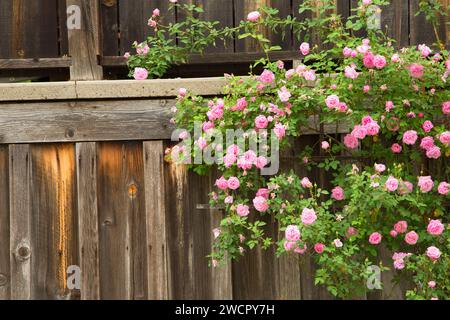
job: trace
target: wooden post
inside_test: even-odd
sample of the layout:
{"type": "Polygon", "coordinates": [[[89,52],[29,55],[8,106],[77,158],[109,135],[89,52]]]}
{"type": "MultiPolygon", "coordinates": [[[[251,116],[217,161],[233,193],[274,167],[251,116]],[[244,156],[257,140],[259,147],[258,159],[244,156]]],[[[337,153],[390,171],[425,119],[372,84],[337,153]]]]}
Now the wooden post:
{"type": "Polygon", "coordinates": [[[72,57],[72,65],[70,68],[70,76],[71,80],[98,80],[102,79],[103,75],[102,67],[98,65],[98,56],[100,56],[100,27],[99,4],[97,0],[67,0],[68,26],[69,55],[72,57]]]}

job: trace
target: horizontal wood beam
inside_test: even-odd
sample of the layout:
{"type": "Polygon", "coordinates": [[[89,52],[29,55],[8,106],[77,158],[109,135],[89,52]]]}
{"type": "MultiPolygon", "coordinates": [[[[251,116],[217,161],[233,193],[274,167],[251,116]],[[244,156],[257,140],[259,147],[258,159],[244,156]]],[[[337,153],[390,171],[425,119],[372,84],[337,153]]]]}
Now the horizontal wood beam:
{"type": "MultiPolygon", "coordinates": [[[[169,140],[175,127],[168,122],[172,116],[171,107],[175,104],[175,100],[126,99],[128,100],[112,100],[32,103],[18,103],[0,104],[0,144],[34,143],[70,142],[109,141],[138,140],[169,140]]],[[[348,125],[334,123],[325,125],[325,133],[343,133],[348,132],[348,125]]],[[[308,126],[302,129],[302,134],[319,134],[318,118],[311,117],[308,126]]]]}
{"type": "Polygon", "coordinates": [[[67,68],[71,66],[71,58],[37,58],[35,59],[0,59],[0,69],[46,69],[63,68],[67,68]]]}
{"type": "MultiPolygon", "coordinates": [[[[253,53],[232,53],[200,54],[195,54],[189,55],[188,60],[188,64],[206,64],[229,63],[250,63],[261,58],[265,57],[265,54],[260,52],[253,53]]],[[[100,58],[100,64],[104,66],[111,67],[118,67],[125,66],[126,62],[125,58],[118,56],[104,56],[100,58]]],[[[291,60],[300,59],[301,57],[298,52],[290,51],[278,51],[276,52],[270,52],[269,57],[273,60],[291,60]]]]}

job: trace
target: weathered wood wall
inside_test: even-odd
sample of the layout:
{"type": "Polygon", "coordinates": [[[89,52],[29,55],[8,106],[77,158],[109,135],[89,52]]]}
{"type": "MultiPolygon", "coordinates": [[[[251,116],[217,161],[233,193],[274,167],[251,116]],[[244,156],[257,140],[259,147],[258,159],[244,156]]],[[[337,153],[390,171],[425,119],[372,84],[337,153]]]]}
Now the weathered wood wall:
{"type": "MultiPolygon", "coordinates": [[[[105,67],[125,65],[120,57],[126,52],[131,50],[131,44],[135,41],[143,41],[151,31],[147,24],[153,8],[159,7],[164,14],[164,23],[173,22],[183,19],[182,14],[171,12],[167,15],[169,0],[91,0],[87,1],[73,0],[1,0],[0,5],[0,70],[5,69],[66,68],[79,64],[76,70],[82,70],[82,66],[95,71],[93,79],[100,79],[102,70],[95,70],[97,61],[105,67]],[[82,26],[91,33],[81,33],[76,30],[66,30],[66,7],[72,4],[80,5],[82,12],[82,26]],[[72,57],[72,60],[64,58],[68,55],[72,57]]],[[[393,0],[391,5],[383,10],[381,26],[402,46],[423,43],[433,43],[436,37],[432,27],[422,15],[416,16],[419,0],[393,0]]],[[[248,12],[257,9],[262,3],[278,8],[283,16],[291,15],[302,18],[297,9],[302,0],[182,0],[200,5],[205,8],[204,19],[219,20],[222,25],[232,26],[238,24],[240,20],[245,18],[248,12]]],[[[207,49],[204,57],[192,56],[191,63],[211,63],[245,61],[252,61],[258,48],[252,40],[236,40],[207,49]]],[[[280,58],[296,55],[300,39],[296,39],[290,31],[284,39],[279,35],[267,31],[274,44],[281,45],[284,53],[278,54],[280,58]]],[[[348,17],[357,4],[358,0],[336,0],[336,11],[344,17],[348,17]]],[[[438,32],[441,39],[449,43],[450,29],[444,25],[449,18],[442,16],[442,25],[438,32]]],[[[448,0],[441,0],[444,5],[448,5],[448,0]]]]}

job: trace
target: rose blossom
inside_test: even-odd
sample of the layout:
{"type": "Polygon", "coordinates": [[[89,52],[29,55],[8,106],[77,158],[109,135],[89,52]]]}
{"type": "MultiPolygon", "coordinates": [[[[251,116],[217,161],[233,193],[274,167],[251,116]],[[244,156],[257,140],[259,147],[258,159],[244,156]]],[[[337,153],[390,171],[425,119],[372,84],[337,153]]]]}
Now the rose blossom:
{"type": "Polygon", "coordinates": [[[401,234],[406,232],[408,227],[408,225],[406,221],[399,221],[394,225],[394,229],[397,233],[401,234]]]}
{"type": "Polygon", "coordinates": [[[408,68],[410,72],[410,76],[417,79],[422,77],[424,72],[424,66],[415,63],[411,65],[408,68]]]}
{"type": "Polygon", "coordinates": [[[355,69],[355,68],[350,66],[346,66],[344,70],[344,73],[346,77],[350,79],[354,79],[358,78],[359,74],[355,69]]]}
{"type": "Polygon", "coordinates": [[[372,4],[372,0],[363,0],[362,2],[364,6],[368,6],[372,4]]]}
{"type": "Polygon", "coordinates": [[[310,47],[309,43],[303,42],[300,47],[300,52],[301,50],[302,55],[306,56],[307,55],[310,53],[310,47]]]}
{"type": "Polygon", "coordinates": [[[431,159],[438,159],[441,155],[441,149],[439,147],[435,146],[432,147],[426,151],[426,156],[431,159]]]}
{"type": "Polygon", "coordinates": [[[312,184],[308,178],[306,177],[305,177],[301,180],[301,184],[303,188],[312,188],[313,185],[312,184]]]}
{"type": "Polygon", "coordinates": [[[431,246],[427,248],[426,253],[428,257],[432,260],[437,260],[439,259],[441,255],[441,252],[437,247],[431,246]]]}
{"type": "Polygon", "coordinates": [[[427,227],[427,231],[430,235],[437,236],[441,235],[443,232],[445,228],[443,224],[442,224],[440,220],[430,220],[430,221],[427,227]]]}
{"type": "Polygon", "coordinates": [[[450,101],[447,101],[443,103],[442,106],[442,112],[445,114],[450,114],[450,101]]]}
{"type": "Polygon", "coordinates": [[[389,112],[394,108],[394,103],[391,101],[386,101],[385,109],[388,113],[389,112]]]}
{"type": "Polygon", "coordinates": [[[400,61],[400,57],[399,54],[395,53],[397,54],[394,54],[392,55],[391,60],[392,62],[396,63],[400,61]]]}
{"type": "Polygon", "coordinates": [[[399,184],[398,180],[391,176],[387,179],[387,180],[385,184],[386,187],[389,192],[393,192],[397,190],[399,185],[399,184]]]}
{"type": "Polygon", "coordinates": [[[342,241],[339,239],[335,239],[333,242],[334,246],[337,248],[341,248],[343,245],[342,241]]]}
{"type": "Polygon", "coordinates": [[[261,188],[257,190],[256,196],[265,198],[266,199],[270,198],[269,197],[269,189],[265,188],[261,188]]]}
{"type": "Polygon", "coordinates": [[[276,123],[274,129],[273,129],[275,134],[280,141],[285,135],[286,129],[286,127],[282,124],[280,123],[276,123]]]}
{"type": "Polygon", "coordinates": [[[200,137],[196,142],[196,143],[200,149],[200,150],[204,150],[206,148],[207,144],[207,142],[205,138],[204,137],[200,137]]]}
{"type": "Polygon", "coordinates": [[[397,144],[399,143],[394,143],[391,147],[392,152],[395,153],[401,153],[402,149],[401,145],[397,144]]]}
{"type": "Polygon", "coordinates": [[[285,241],[284,244],[284,248],[286,251],[290,251],[293,250],[294,247],[296,243],[292,241],[285,241]]]}
{"type": "Polygon", "coordinates": [[[315,252],[319,254],[323,253],[325,246],[324,244],[320,243],[316,243],[314,246],[314,248],[315,252]]]}
{"type": "Polygon", "coordinates": [[[375,56],[370,52],[368,52],[364,54],[363,62],[365,67],[371,69],[375,67],[375,56]]]}
{"type": "Polygon", "coordinates": [[[223,160],[225,167],[229,168],[230,167],[236,162],[237,158],[234,154],[227,153],[224,157],[223,160]]]}
{"type": "Polygon", "coordinates": [[[255,124],[256,128],[260,129],[264,129],[267,128],[268,124],[268,122],[267,118],[263,115],[260,115],[255,118],[255,124]]]}
{"type": "Polygon", "coordinates": [[[256,210],[260,212],[264,212],[267,211],[268,207],[267,199],[261,196],[258,196],[253,199],[253,204],[256,210]]]}
{"type": "Polygon", "coordinates": [[[343,53],[344,57],[351,57],[352,51],[352,49],[347,47],[346,46],[343,50],[343,53]]]}
{"type": "Polygon", "coordinates": [[[432,130],[434,126],[432,122],[428,120],[424,122],[422,126],[423,130],[427,133],[428,133],[432,130]]]}
{"type": "Polygon", "coordinates": [[[303,73],[303,78],[304,76],[305,80],[310,81],[314,81],[316,78],[315,72],[312,70],[308,70],[303,73]]]}
{"type": "Polygon", "coordinates": [[[382,235],[380,233],[376,232],[375,232],[371,234],[369,238],[369,243],[373,245],[377,245],[381,242],[382,238],[382,235]]]}
{"type": "Polygon", "coordinates": [[[135,80],[146,80],[148,77],[148,72],[145,68],[141,68],[137,67],[138,68],[135,68],[133,76],[135,80]]]}
{"type": "Polygon", "coordinates": [[[248,216],[249,214],[249,207],[247,205],[239,204],[238,203],[236,210],[238,215],[242,217],[248,216]]]}
{"type": "Polygon", "coordinates": [[[307,225],[311,225],[316,221],[317,217],[315,211],[312,209],[304,208],[301,215],[301,220],[303,224],[307,225]]]}
{"type": "Polygon", "coordinates": [[[275,81],[275,77],[274,73],[269,70],[264,70],[260,76],[259,79],[262,83],[269,84],[270,84],[275,81]]]}
{"type": "Polygon", "coordinates": [[[408,145],[414,145],[418,138],[417,133],[417,132],[413,130],[408,130],[410,131],[406,131],[403,135],[403,142],[408,145]]]}
{"type": "Polygon", "coordinates": [[[258,156],[256,160],[255,165],[258,169],[262,169],[263,168],[267,165],[268,161],[266,157],[262,156],[258,156]]]}
{"type": "Polygon", "coordinates": [[[413,184],[411,182],[407,181],[401,181],[400,184],[399,189],[399,193],[402,195],[404,195],[412,192],[413,190],[413,184]]]}
{"type": "Polygon", "coordinates": [[[362,140],[366,137],[367,133],[367,131],[366,127],[359,125],[355,125],[353,130],[351,133],[351,135],[358,139],[362,140]]]}
{"type": "Polygon", "coordinates": [[[250,12],[247,17],[247,20],[251,22],[256,22],[260,17],[261,16],[259,12],[257,11],[252,11],[254,12],[250,12]]]}
{"type": "Polygon", "coordinates": [[[293,241],[295,242],[299,240],[301,235],[298,226],[294,225],[290,225],[286,228],[285,233],[285,238],[289,241],[293,241]]]}
{"type": "Polygon", "coordinates": [[[290,97],[291,97],[291,93],[289,92],[285,86],[284,86],[279,90],[278,91],[278,95],[281,102],[288,102],[290,97]]]}
{"type": "Polygon", "coordinates": [[[235,201],[234,200],[232,196],[228,196],[224,199],[224,203],[227,204],[231,204],[235,201]]]}
{"type": "Polygon", "coordinates": [[[390,234],[393,238],[397,237],[398,233],[394,230],[392,230],[391,229],[390,234]]]}
{"type": "Polygon", "coordinates": [[[305,243],[302,248],[300,247],[295,248],[294,251],[294,252],[299,254],[303,254],[305,253],[307,249],[307,245],[305,243]]]}
{"type": "Polygon", "coordinates": [[[394,260],[394,268],[398,270],[400,270],[404,269],[404,260],[402,259],[396,259],[398,260],[394,260]]]}
{"type": "Polygon", "coordinates": [[[425,136],[427,137],[422,138],[420,145],[421,148],[425,150],[428,150],[436,145],[434,143],[434,138],[430,136],[425,136]]]}
{"type": "Polygon", "coordinates": [[[347,134],[344,138],[344,143],[347,148],[351,149],[355,149],[359,146],[359,142],[358,142],[357,138],[350,134],[347,134]]]}
{"type": "Polygon", "coordinates": [[[442,195],[447,195],[449,193],[450,189],[450,184],[446,182],[441,182],[438,187],[438,193],[442,195]]]}
{"type": "Polygon", "coordinates": [[[325,150],[327,150],[330,146],[330,144],[326,141],[322,141],[321,144],[321,148],[325,150]]]}
{"type": "Polygon", "coordinates": [[[418,234],[414,231],[409,231],[405,236],[405,242],[410,245],[415,245],[417,242],[419,238],[418,234]]]}
{"type": "Polygon", "coordinates": [[[238,189],[240,187],[240,183],[238,178],[234,177],[230,177],[228,180],[227,184],[229,189],[234,190],[238,189]]]}
{"type": "Polygon", "coordinates": [[[347,238],[351,238],[349,237],[354,236],[358,233],[357,232],[356,228],[355,228],[351,226],[347,228],[346,234],[347,238]]]}
{"type": "Polygon", "coordinates": [[[123,57],[127,60],[131,57],[131,54],[128,52],[126,52],[123,57]]]}
{"type": "Polygon", "coordinates": [[[428,287],[432,289],[435,288],[436,284],[436,282],[434,281],[429,281],[428,283],[428,287]]]}
{"type": "Polygon", "coordinates": [[[226,190],[228,187],[228,182],[222,175],[220,178],[216,180],[215,184],[218,188],[222,190],[226,190]]]}
{"type": "Polygon", "coordinates": [[[338,96],[336,95],[331,95],[327,97],[325,101],[326,104],[329,109],[336,109],[339,105],[340,101],[338,96]]]}
{"type": "Polygon", "coordinates": [[[439,139],[441,143],[448,147],[449,145],[450,147],[450,132],[448,131],[446,131],[444,132],[439,135],[439,139]]]}
{"type": "Polygon", "coordinates": [[[340,201],[344,199],[345,197],[343,188],[339,186],[338,186],[332,189],[332,198],[336,199],[334,200],[340,201]]]}
{"type": "Polygon", "coordinates": [[[379,173],[381,173],[385,171],[386,170],[386,166],[383,164],[379,164],[375,163],[374,168],[375,166],[375,171],[379,173]]]}
{"type": "Polygon", "coordinates": [[[386,58],[384,56],[380,55],[376,55],[374,58],[374,64],[377,69],[383,69],[386,65],[386,58]]]}
{"type": "Polygon", "coordinates": [[[421,176],[419,177],[418,186],[419,186],[422,193],[427,193],[433,189],[434,183],[430,176],[421,176]]]}

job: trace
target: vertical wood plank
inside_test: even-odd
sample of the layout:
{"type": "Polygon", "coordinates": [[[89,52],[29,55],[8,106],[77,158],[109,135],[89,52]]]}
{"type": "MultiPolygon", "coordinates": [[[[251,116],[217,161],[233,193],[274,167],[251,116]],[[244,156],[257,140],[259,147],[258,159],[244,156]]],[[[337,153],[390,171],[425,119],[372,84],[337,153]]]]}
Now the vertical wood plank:
{"type": "Polygon", "coordinates": [[[103,48],[101,53],[105,56],[115,56],[119,55],[119,32],[118,9],[118,0],[111,1],[105,0],[101,0],[101,14],[102,46],[103,48]]]}
{"type": "Polygon", "coordinates": [[[125,52],[130,51],[131,46],[134,41],[143,42],[152,31],[152,30],[148,25],[148,20],[151,16],[154,8],[159,8],[164,15],[163,19],[160,22],[167,26],[170,23],[175,21],[175,13],[173,10],[168,12],[170,2],[165,0],[135,0],[131,1],[125,0],[119,0],[120,46],[120,55],[123,55],[125,52]]]}
{"type": "Polygon", "coordinates": [[[100,143],[98,147],[98,198],[100,237],[100,267],[101,299],[147,299],[147,289],[146,228],[144,195],[143,168],[143,159],[142,144],[138,142],[128,142],[124,143],[100,143]]]}
{"type": "Polygon", "coordinates": [[[69,53],[68,41],[67,18],[67,7],[66,0],[57,0],[58,9],[59,33],[59,55],[62,56],[67,56],[69,53]]]}
{"type": "Polygon", "coordinates": [[[9,195],[9,169],[8,146],[4,145],[0,145],[0,244],[1,242],[0,251],[0,300],[6,300],[10,299],[10,238],[9,195]]]}
{"type": "Polygon", "coordinates": [[[147,141],[143,143],[144,155],[144,174],[146,215],[147,237],[147,260],[148,282],[148,295],[149,299],[169,299],[167,248],[168,242],[166,227],[166,206],[164,178],[164,165],[163,161],[164,153],[164,146],[162,141],[147,141]]]}
{"type": "Polygon", "coordinates": [[[78,6],[81,11],[81,29],[76,29],[68,30],[69,53],[72,58],[72,64],[70,68],[70,76],[71,80],[97,80],[102,79],[102,67],[98,65],[98,57],[100,54],[99,5],[98,0],[90,0],[86,1],[78,0],[67,0],[67,7],[74,5],[78,6]]]}
{"type": "Polygon", "coordinates": [[[444,44],[447,40],[447,45],[449,44],[448,40],[450,29],[446,24],[448,22],[448,18],[449,10],[446,10],[446,7],[450,4],[450,0],[442,0],[440,1],[447,13],[447,16],[441,15],[440,20],[440,26],[434,30],[432,24],[427,21],[424,14],[416,15],[419,10],[419,4],[420,0],[410,0],[409,4],[410,6],[409,12],[410,14],[410,45],[417,45],[424,43],[430,45],[436,42],[436,32],[440,39],[444,44]]]}
{"type": "Polygon", "coordinates": [[[396,40],[397,41],[396,46],[399,47],[404,47],[409,45],[409,6],[408,2],[404,1],[392,1],[389,5],[382,8],[381,19],[381,27],[383,31],[387,31],[388,36],[396,40]]]}
{"type": "Polygon", "coordinates": [[[82,272],[81,295],[81,300],[96,300],[100,299],[99,253],[99,248],[97,188],[97,146],[95,142],[76,144],[77,176],[78,214],[78,223],[80,268],[82,272]]]}
{"type": "Polygon", "coordinates": [[[32,226],[33,258],[31,270],[33,275],[32,282],[32,293],[33,299],[79,299],[79,291],[70,289],[67,284],[69,266],[78,265],[78,250],[77,241],[78,237],[77,226],[75,159],[75,145],[69,144],[39,144],[31,146],[31,190],[32,194],[31,203],[33,221],[32,226]]]}
{"type": "Polygon", "coordinates": [[[31,231],[31,217],[30,194],[30,145],[9,145],[9,170],[10,182],[9,186],[10,194],[10,264],[11,280],[10,284],[11,292],[11,299],[25,299],[23,300],[31,299],[31,262],[32,256],[31,231]]]}
{"type": "Polygon", "coordinates": [[[11,48],[12,28],[11,30],[12,24],[12,14],[11,16],[12,8],[12,1],[0,1],[0,59],[8,59],[13,57],[11,54],[11,48]]]}

